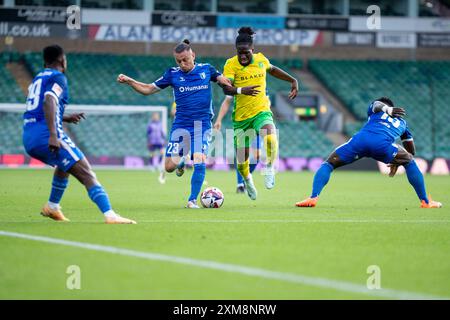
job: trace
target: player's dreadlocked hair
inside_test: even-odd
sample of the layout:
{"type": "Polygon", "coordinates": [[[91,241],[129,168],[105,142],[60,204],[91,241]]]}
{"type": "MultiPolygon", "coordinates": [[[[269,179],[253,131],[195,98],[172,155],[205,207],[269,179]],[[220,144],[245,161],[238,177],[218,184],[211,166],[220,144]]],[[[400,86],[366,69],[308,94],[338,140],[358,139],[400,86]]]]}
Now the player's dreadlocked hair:
{"type": "Polygon", "coordinates": [[[379,101],[390,106],[390,107],[394,107],[394,103],[393,102],[390,98],[386,97],[382,97],[375,100],[378,101],[379,101]]]}
{"type": "Polygon", "coordinates": [[[45,65],[50,65],[57,61],[59,57],[60,57],[64,54],[64,50],[58,45],[50,45],[52,46],[48,46],[43,49],[43,57],[45,65]]]}
{"type": "Polygon", "coordinates": [[[180,53],[182,52],[191,50],[190,41],[187,39],[185,39],[175,47],[174,50],[176,53],[180,53]]]}
{"type": "Polygon", "coordinates": [[[239,44],[248,44],[252,45],[253,43],[253,38],[255,34],[254,30],[250,27],[241,27],[238,31],[238,35],[236,39],[236,46],[239,44]]]}

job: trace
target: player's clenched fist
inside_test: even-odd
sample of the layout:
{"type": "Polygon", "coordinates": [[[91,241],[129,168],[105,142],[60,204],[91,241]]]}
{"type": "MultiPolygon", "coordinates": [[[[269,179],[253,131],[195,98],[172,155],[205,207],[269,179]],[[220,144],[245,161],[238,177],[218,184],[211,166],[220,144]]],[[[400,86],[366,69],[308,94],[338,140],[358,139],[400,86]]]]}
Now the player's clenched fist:
{"type": "Polygon", "coordinates": [[[56,134],[50,134],[48,142],[48,147],[50,151],[50,152],[55,153],[59,151],[60,147],[60,143],[56,134]]]}
{"type": "Polygon", "coordinates": [[[119,74],[118,78],[117,76],[117,81],[120,83],[127,83],[129,82],[131,78],[123,74],[119,74]]]}

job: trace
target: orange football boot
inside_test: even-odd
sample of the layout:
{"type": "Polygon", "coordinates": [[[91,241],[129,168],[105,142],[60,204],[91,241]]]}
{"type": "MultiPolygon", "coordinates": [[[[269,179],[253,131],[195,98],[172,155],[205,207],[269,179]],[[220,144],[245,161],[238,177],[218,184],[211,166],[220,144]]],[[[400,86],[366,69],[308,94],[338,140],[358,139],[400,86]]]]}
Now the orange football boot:
{"type": "Polygon", "coordinates": [[[296,203],[295,206],[300,207],[315,207],[318,201],[318,197],[313,197],[315,198],[308,198],[302,201],[296,203]]]}
{"type": "Polygon", "coordinates": [[[440,208],[442,207],[442,203],[435,201],[432,200],[430,196],[429,198],[429,203],[427,203],[423,200],[422,199],[420,208],[440,208]]]}
{"type": "Polygon", "coordinates": [[[41,214],[42,216],[50,218],[56,221],[66,221],[66,222],[70,221],[70,220],[66,218],[61,210],[61,206],[57,209],[53,209],[47,204],[46,204],[41,211],[41,214]]]}

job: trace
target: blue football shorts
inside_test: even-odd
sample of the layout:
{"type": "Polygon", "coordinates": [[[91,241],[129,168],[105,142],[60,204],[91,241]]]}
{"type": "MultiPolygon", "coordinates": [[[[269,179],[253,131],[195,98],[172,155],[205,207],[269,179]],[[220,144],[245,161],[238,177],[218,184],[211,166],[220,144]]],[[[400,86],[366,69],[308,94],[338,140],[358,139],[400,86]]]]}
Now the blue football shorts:
{"type": "Polygon", "coordinates": [[[201,153],[207,155],[210,142],[212,138],[211,122],[203,122],[200,124],[196,121],[198,125],[190,126],[185,126],[173,125],[169,136],[169,140],[166,149],[165,157],[184,157],[190,153],[192,158],[194,153],[201,153]]]}
{"type": "Polygon", "coordinates": [[[51,152],[48,147],[49,132],[45,121],[42,121],[34,123],[29,123],[24,126],[23,139],[23,143],[26,151],[30,156],[43,162],[50,166],[57,167],[66,173],[74,164],[85,157],[81,150],[79,149],[67,135],[64,134],[59,137],[61,147],[58,152],[51,152]]]}
{"type": "Polygon", "coordinates": [[[354,136],[346,143],[338,147],[335,151],[343,162],[347,164],[364,157],[369,157],[387,164],[392,162],[392,161],[398,152],[398,147],[396,144],[382,136],[372,135],[359,133],[354,136]]]}

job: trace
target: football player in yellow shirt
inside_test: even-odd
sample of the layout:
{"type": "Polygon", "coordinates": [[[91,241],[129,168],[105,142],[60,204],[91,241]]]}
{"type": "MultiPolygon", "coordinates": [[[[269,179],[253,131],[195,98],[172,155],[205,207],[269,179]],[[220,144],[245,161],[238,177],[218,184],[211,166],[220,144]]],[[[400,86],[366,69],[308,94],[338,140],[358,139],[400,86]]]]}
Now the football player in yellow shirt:
{"type": "Polygon", "coordinates": [[[267,157],[265,172],[265,187],[272,190],[275,183],[275,173],[273,165],[278,153],[278,144],[275,126],[270,108],[270,101],[266,93],[266,79],[267,73],[279,79],[290,82],[291,86],[289,98],[294,99],[298,92],[298,81],[292,76],[278,67],[271,65],[268,59],[261,53],[254,53],[253,39],[254,33],[251,27],[240,27],[236,41],[237,55],[227,60],[224,69],[223,75],[231,81],[233,85],[232,92],[228,90],[224,93],[234,95],[234,108],[232,116],[234,131],[234,142],[236,150],[238,169],[244,179],[248,196],[254,201],[257,197],[257,192],[249,168],[249,146],[255,135],[260,135],[263,139],[267,157]],[[244,94],[243,88],[254,88],[255,94],[244,94]]]}

